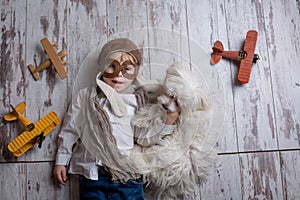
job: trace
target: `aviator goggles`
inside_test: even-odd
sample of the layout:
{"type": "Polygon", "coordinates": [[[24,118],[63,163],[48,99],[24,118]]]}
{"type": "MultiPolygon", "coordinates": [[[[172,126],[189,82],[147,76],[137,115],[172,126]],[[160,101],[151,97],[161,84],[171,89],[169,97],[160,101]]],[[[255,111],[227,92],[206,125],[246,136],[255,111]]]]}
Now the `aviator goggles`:
{"type": "Polygon", "coordinates": [[[124,61],[121,65],[117,60],[110,60],[108,66],[104,72],[103,71],[103,76],[107,78],[113,78],[119,76],[120,72],[121,72],[124,77],[128,79],[133,79],[137,77],[138,69],[138,67],[130,61],[128,60],[124,61]]]}

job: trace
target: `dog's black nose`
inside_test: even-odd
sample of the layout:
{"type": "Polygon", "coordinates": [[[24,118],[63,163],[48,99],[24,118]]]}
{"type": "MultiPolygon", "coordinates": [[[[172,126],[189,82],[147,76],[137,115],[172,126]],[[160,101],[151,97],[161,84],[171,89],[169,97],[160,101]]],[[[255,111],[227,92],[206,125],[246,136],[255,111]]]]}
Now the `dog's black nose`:
{"type": "Polygon", "coordinates": [[[168,106],[166,104],[162,104],[162,107],[166,110],[168,110],[168,106]]]}

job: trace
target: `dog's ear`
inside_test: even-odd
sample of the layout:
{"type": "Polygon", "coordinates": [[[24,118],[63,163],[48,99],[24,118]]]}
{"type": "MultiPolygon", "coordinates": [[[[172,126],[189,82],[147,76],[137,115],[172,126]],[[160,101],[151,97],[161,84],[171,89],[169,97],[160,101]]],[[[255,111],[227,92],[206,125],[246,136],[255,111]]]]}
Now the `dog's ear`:
{"type": "Polygon", "coordinates": [[[201,90],[199,90],[198,93],[198,98],[197,96],[198,103],[197,110],[201,110],[203,111],[208,110],[211,105],[211,103],[208,99],[206,94],[205,96],[205,93],[201,90]]]}
{"type": "Polygon", "coordinates": [[[176,97],[178,104],[182,111],[187,113],[197,110],[206,110],[210,107],[210,103],[206,96],[208,95],[203,90],[204,86],[200,83],[197,76],[189,70],[189,68],[185,66],[185,67],[181,65],[181,63],[176,62],[167,69],[165,81],[165,87],[168,88],[170,95],[176,97]]]}
{"type": "Polygon", "coordinates": [[[146,93],[148,99],[150,103],[152,103],[156,102],[158,96],[160,96],[163,92],[163,85],[159,83],[153,83],[149,84],[146,84],[142,86],[143,89],[146,93]]]}
{"type": "Polygon", "coordinates": [[[202,97],[197,97],[199,98],[198,103],[199,101],[199,104],[197,109],[199,110],[203,110],[203,111],[208,109],[210,107],[210,103],[207,99],[202,97]]]}

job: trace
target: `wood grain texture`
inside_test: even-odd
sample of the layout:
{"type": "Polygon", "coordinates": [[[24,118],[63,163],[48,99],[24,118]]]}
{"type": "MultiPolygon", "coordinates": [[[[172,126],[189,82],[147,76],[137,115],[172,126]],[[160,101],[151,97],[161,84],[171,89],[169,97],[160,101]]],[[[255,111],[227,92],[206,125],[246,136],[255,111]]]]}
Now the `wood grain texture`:
{"type": "MultiPolygon", "coordinates": [[[[196,1],[187,1],[187,15],[188,19],[189,35],[190,39],[196,42],[201,47],[207,51],[207,53],[211,53],[213,44],[217,40],[221,40],[226,44],[228,40],[227,37],[225,9],[224,5],[224,1],[196,1]],[[215,12],[211,12],[212,9],[215,12]]],[[[226,115],[222,133],[218,143],[219,151],[224,152],[234,152],[238,151],[237,149],[236,124],[234,105],[233,94],[233,82],[232,82],[230,65],[227,61],[223,61],[214,66],[210,66],[214,69],[217,70],[218,74],[219,82],[223,84],[219,86],[220,90],[223,86],[226,90],[225,95],[225,100],[223,104],[226,110],[226,115]]]]}
{"type": "Polygon", "coordinates": [[[59,185],[56,181],[53,174],[53,169],[54,163],[52,162],[45,162],[41,163],[31,163],[27,164],[27,176],[26,180],[27,186],[26,194],[27,198],[25,199],[49,199],[54,200],[65,199],[69,199],[69,183],[68,183],[64,186],[59,185]]]}
{"type": "Polygon", "coordinates": [[[146,78],[163,79],[167,67],[175,61],[181,61],[193,71],[190,63],[198,58],[193,45],[200,47],[209,55],[214,42],[218,40],[222,41],[226,50],[238,50],[243,48],[243,42],[249,29],[257,30],[259,34],[256,49],[261,58],[260,62],[253,65],[249,84],[241,86],[237,82],[238,63],[223,59],[212,68],[216,75],[212,77],[222,81],[218,88],[225,91],[224,105],[226,112],[224,127],[218,143],[219,159],[211,175],[206,182],[199,186],[190,199],[299,199],[300,125],[300,56],[300,4],[298,0],[277,1],[265,0],[242,1],[230,0],[218,0],[214,1],[196,0],[183,1],[173,0],[160,1],[156,0],[143,0],[139,1],[125,0],[105,0],[31,1],[1,0],[0,97],[0,193],[1,199],[79,199],[77,177],[73,176],[66,186],[62,187],[56,183],[52,174],[56,148],[56,138],[59,128],[46,137],[41,150],[35,147],[17,160],[7,149],[7,144],[23,130],[18,122],[5,122],[2,117],[10,111],[9,104],[15,105],[25,100],[27,104],[25,115],[34,123],[51,111],[55,111],[62,120],[72,98],[73,88],[79,71],[85,68],[81,64],[89,53],[100,44],[115,37],[128,37],[144,48],[144,64],[141,72],[146,78]],[[39,65],[47,58],[39,40],[47,36],[50,42],[58,42],[59,50],[65,49],[69,52],[65,59],[69,61],[68,76],[64,81],[59,78],[52,66],[41,72],[41,79],[35,82],[27,68],[29,64],[39,65]]]}
{"type": "Polygon", "coordinates": [[[241,199],[242,195],[241,180],[240,173],[239,160],[239,156],[236,154],[232,155],[224,155],[220,156],[213,173],[208,179],[206,183],[201,186],[200,194],[201,194],[200,198],[195,197],[195,199],[241,199]]]}
{"type": "Polygon", "coordinates": [[[280,158],[278,152],[269,152],[267,153],[257,153],[241,154],[240,156],[241,178],[242,176],[241,182],[243,190],[242,195],[243,199],[283,199],[282,186],[280,169],[280,158]]]}
{"type": "Polygon", "coordinates": [[[79,68],[87,55],[102,42],[107,40],[107,18],[106,1],[102,0],[98,1],[73,0],[71,1],[67,1],[67,11],[68,26],[67,30],[68,42],[68,53],[69,65],[67,85],[68,85],[67,90],[68,103],[72,102],[71,101],[72,93],[75,80],[79,71],[79,68]]]}
{"type": "Polygon", "coordinates": [[[140,69],[140,73],[146,78],[150,79],[150,69],[148,65],[144,63],[149,63],[149,55],[147,47],[148,47],[147,20],[147,0],[136,1],[132,1],[128,0],[124,1],[117,0],[119,1],[107,1],[107,13],[108,35],[108,39],[117,38],[128,38],[132,40],[142,51],[143,55],[143,64],[140,69]]]}
{"type": "Polygon", "coordinates": [[[0,128],[1,133],[0,136],[0,145],[1,156],[0,160],[5,162],[9,161],[16,160],[13,156],[7,149],[8,143],[16,137],[22,129],[21,125],[17,122],[5,122],[3,118],[10,110],[10,104],[17,105],[22,101],[24,101],[27,85],[26,69],[25,67],[26,63],[25,59],[26,49],[26,20],[26,14],[24,11],[26,7],[26,2],[22,2],[18,3],[14,0],[11,4],[5,1],[1,3],[1,23],[1,60],[0,85],[1,83],[0,92],[1,96],[0,97],[1,101],[0,106],[1,115],[0,128]]]}
{"type": "MultiPolygon", "coordinates": [[[[28,37],[26,39],[26,61],[37,66],[49,58],[45,53],[40,41],[42,38],[47,37],[52,44],[57,42],[60,50],[67,48],[66,41],[66,16],[64,12],[66,8],[66,3],[61,1],[57,2],[47,1],[30,1],[27,5],[27,25],[26,32],[28,37]]],[[[51,111],[55,111],[61,119],[65,113],[67,100],[66,96],[67,88],[67,83],[66,79],[62,80],[60,79],[53,66],[50,67],[40,73],[41,79],[37,81],[34,80],[26,66],[25,66],[28,85],[26,92],[26,99],[25,99],[27,106],[26,114],[28,118],[34,122],[36,122],[51,111]]],[[[35,146],[27,153],[25,155],[26,160],[34,161],[45,160],[53,160],[55,156],[55,152],[56,146],[55,139],[59,129],[59,127],[48,135],[43,144],[43,148],[39,150],[37,146],[35,146]]]]}
{"type": "Polygon", "coordinates": [[[264,2],[263,7],[266,20],[266,43],[268,47],[268,61],[270,64],[270,71],[272,82],[274,100],[274,104],[276,116],[276,129],[278,133],[278,142],[280,148],[299,148],[300,144],[300,105],[299,101],[300,97],[300,88],[299,84],[300,80],[299,55],[300,44],[299,37],[300,30],[299,26],[300,22],[299,15],[299,6],[297,10],[297,1],[282,2],[279,1],[275,2],[264,2]]]}
{"type": "MultiPolygon", "coordinates": [[[[238,63],[231,63],[233,80],[235,83],[233,87],[233,95],[235,114],[235,118],[237,126],[236,129],[239,151],[247,151],[269,149],[277,149],[277,144],[276,133],[274,127],[274,114],[272,93],[272,89],[270,81],[270,75],[265,73],[265,70],[269,69],[269,64],[264,54],[266,48],[264,32],[260,32],[258,38],[256,51],[262,55],[262,61],[252,67],[250,82],[246,85],[241,85],[237,84],[237,79],[238,63]]],[[[232,49],[242,49],[247,30],[259,28],[256,19],[260,17],[258,12],[259,8],[255,1],[239,1],[227,1],[225,3],[226,19],[228,39],[229,42],[227,48],[232,49]]]]}
{"type": "Polygon", "coordinates": [[[27,169],[26,164],[20,163],[22,164],[14,163],[1,163],[0,168],[0,174],[1,178],[0,183],[1,191],[0,189],[1,199],[5,200],[14,199],[26,200],[27,184],[26,186],[27,169]]]}
{"type": "Polygon", "coordinates": [[[281,160],[282,174],[281,174],[283,182],[283,199],[299,199],[300,197],[299,189],[300,187],[300,179],[299,170],[300,162],[299,155],[300,157],[300,152],[299,150],[297,151],[287,152],[283,152],[280,154],[281,160]]]}
{"type": "Polygon", "coordinates": [[[187,33],[187,29],[186,22],[187,24],[186,11],[186,5],[184,1],[166,1],[162,2],[158,1],[151,1],[151,0],[147,2],[148,16],[148,23],[149,29],[148,33],[149,37],[149,61],[151,68],[151,73],[150,78],[154,79],[163,80],[165,73],[165,69],[175,62],[180,60],[187,67],[189,67],[189,54],[187,33]]]}

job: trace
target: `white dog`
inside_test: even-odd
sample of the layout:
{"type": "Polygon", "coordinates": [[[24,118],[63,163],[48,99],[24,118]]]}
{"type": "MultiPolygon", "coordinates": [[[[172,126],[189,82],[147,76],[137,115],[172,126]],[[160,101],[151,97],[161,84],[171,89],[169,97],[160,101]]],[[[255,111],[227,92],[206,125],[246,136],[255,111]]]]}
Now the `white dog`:
{"type": "Polygon", "coordinates": [[[157,99],[157,103],[147,105],[138,111],[133,120],[133,125],[137,127],[148,127],[159,121],[160,123],[167,112],[175,112],[180,110],[180,115],[173,132],[167,135],[157,144],[147,147],[136,145],[132,153],[132,157],[138,168],[139,172],[143,174],[144,180],[147,184],[145,191],[146,197],[148,196],[152,199],[171,199],[188,198],[195,190],[206,178],[215,163],[216,155],[214,148],[217,138],[216,134],[211,133],[207,133],[210,122],[211,113],[210,104],[207,97],[204,92],[199,80],[187,69],[177,62],[167,69],[165,80],[164,80],[161,94],[157,99]]]}

